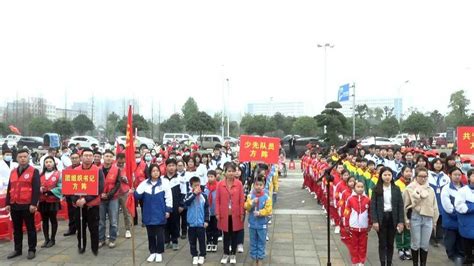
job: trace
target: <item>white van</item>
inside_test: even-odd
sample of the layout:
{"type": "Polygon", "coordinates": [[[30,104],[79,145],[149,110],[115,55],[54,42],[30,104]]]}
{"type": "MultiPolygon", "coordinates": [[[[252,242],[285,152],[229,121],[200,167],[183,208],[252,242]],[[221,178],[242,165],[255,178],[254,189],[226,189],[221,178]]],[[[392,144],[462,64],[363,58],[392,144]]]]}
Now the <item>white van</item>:
{"type": "Polygon", "coordinates": [[[217,135],[203,135],[197,138],[197,143],[204,149],[212,149],[214,148],[216,144],[224,145],[224,141],[221,136],[217,135]]]}
{"type": "Polygon", "coordinates": [[[163,136],[163,142],[164,144],[170,142],[176,141],[179,142],[183,140],[194,141],[194,139],[191,135],[184,133],[165,133],[163,136]]]}

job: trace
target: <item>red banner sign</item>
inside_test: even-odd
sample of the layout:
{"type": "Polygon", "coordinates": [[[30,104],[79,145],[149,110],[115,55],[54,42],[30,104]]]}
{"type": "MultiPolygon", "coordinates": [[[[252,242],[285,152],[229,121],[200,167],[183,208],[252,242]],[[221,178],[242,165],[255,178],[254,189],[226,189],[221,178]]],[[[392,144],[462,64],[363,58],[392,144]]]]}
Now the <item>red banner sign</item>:
{"type": "Polygon", "coordinates": [[[99,180],[98,171],[90,170],[74,170],[71,169],[67,170],[62,170],[62,191],[63,195],[89,195],[94,196],[98,195],[98,190],[99,180]]]}
{"type": "Polygon", "coordinates": [[[458,153],[461,154],[474,154],[474,127],[464,126],[466,127],[458,127],[457,130],[457,141],[458,153]]]}
{"type": "Polygon", "coordinates": [[[262,162],[270,164],[277,164],[279,160],[280,138],[259,137],[244,135],[240,135],[240,144],[239,161],[244,162],[253,161],[258,162],[262,162]]]}

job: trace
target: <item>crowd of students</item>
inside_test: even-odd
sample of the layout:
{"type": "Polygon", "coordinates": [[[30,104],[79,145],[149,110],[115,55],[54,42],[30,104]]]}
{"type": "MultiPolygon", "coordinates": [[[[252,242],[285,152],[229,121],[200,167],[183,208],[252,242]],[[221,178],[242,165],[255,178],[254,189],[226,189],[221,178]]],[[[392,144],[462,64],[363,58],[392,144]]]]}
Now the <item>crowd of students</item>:
{"type": "Polygon", "coordinates": [[[394,245],[398,250],[400,260],[412,260],[414,265],[427,265],[430,241],[433,246],[438,246],[442,240],[448,257],[457,265],[472,265],[474,261],[472,250],[474,239],[474,171],[468,158],[462,158],[454,153],[449,156],[431,151],[412,149],[395,150],[371,145],[367,154],[364,149],[356,149],[347,155],[331,173],[333,179],[327,192],[325,171],[340,159],[335,155],[323,154],[309,147],[302,159],[301,165],[304,179],[303,189],[307,189],[324,209],[329,199],[331,224],[335,227],[335,234],[340,234],[341,240],[348,248],[353,265],[364,265],[366,261],[368,232],[373,229],[378,234],[378,252],[381,265],[392,265],[393,261],[394,245]]]}
{"type": "MultiPolygon", "coordinates": [[[[65,169],[98,170],[99,186],[99,196],[66,196],[70,220],[68,230],[63,236],[77,235],[79,254],[85,253],[87,241],[86,230],[89,229],[92,253],[97,256],[100,248],[106,245],[110,248],[116,248],[116,240],[119,236],[119,209],[123,213],[125,224],[125,238],[131,238],[130,226],[138,224],[138,214],[133,221],[125,204],[129,194],[133,193],[136,200],[136,210],[140,206],[142,226],[146,227],[149,253],[147,262],[162,262],[165,249],[179,250],[179,238],[183,239],[188,238],[193,265],[204,264],[207,252],[218,252],[218,240],[223,239],[223,255],[220,262],[235,264],[237,260],[236,253],[244,252],[244,221],[247,216],[250,240],[249,252],[256,265],[261,265],[265,255],[265,246],[268,239],[267,230],[272,212],[272,203],[278,190],[278,166],[245,162],[240,162],[231,155],[225,147],[217,146],[211,154],[202,154],[187,147],[177,150],[171,146],[158,151],[143,149],[135,152],[136,165],[131,184],[125,173],[125,155],[108,150],[102,153],[88,148],[80,149],[73,147],[64,149],[59,161],[56,153],[41,158],[42,171],[38,171],[29,161],[29,150],[20,148],[17,156],[18,166],[11,171],[7,192],[6,203],[14,224],[14,251],[6,257],[10,259],[22,255],[22,222],[26,223],[28,238],[28,259],[34,259],[36,251],[36,232],[34,226],[34,213],[39,210],[43,220],[42,224],[45,242],[40,248],[50,248],[55,245],[58,226],[57,213],[61,206],[62,193],[61,174],[58,164],[65,169]]],[[[8,155],[10,151],[4,149],[3,154],[8,155]]]]}

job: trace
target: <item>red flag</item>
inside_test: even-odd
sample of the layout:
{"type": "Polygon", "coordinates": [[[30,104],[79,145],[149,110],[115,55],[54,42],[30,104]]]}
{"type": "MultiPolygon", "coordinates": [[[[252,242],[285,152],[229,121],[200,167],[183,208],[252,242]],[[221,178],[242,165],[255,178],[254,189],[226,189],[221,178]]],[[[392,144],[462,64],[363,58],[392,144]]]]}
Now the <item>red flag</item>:
{"type": "Polygon", "coordinates": [[[122,146],[118,143],[118,141],[115,142],[116,150],[116,154],[124,153],[123,152],[122,146]]]}
{"type": "Polygon", "coordinates": [[[21,135],[21,134],[18,128],[13,125],[9,125],[9,129],[14,133],[20,135],[21,135]]]}
{"type": "Polygon", "coordinates": [[[127,199],[126,203],[126,207],[128,210],[130,214],[133,218],[136,216],[135,210],[135,201],[133,193],[129,193],[127,199]]]}
{"type": "MultiPolygon", "coordinates": [[[[135,152],[135,147],[133,131],[133,120],[132,107],[130,104],[128,112],[128,118],[126,134],[125,155],[126,159],[125,168],[126,175],[128,179],[128,183],[132,188],[134,183],[133,180],[134,169],[136,169],[135,152]]],[[[126,206],[130,214],[135,218],[135,205],[134,196],[131,192],[127,198],[126,206]]]]}

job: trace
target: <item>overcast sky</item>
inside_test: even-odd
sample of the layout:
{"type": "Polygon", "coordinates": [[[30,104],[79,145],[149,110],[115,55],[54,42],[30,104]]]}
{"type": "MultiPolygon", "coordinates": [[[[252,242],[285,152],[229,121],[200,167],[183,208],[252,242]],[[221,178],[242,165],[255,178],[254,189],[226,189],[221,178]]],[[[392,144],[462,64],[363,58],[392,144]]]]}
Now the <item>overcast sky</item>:
{"type": "Polygon", "coordinates": [[[232,112],[243,111],[247,102],[275,100],[304,101],[309,107],[308,114],[316,114],[324,106],[324,51],[316,45],[328,42],[336,46],[327,51],[327,101],[335,100],[339,85],[355,82],[359,97],[396,97],[400,88],[406,108],[415,104],[422,111],[437,109],[446,113],[450,94],[457,89],[465,89],[469,98],[474,99],[474,39],[472,33],[474,23],[473,4],[469,1],[392,1],[390,5],[385,1],[232,1],[62,1],[1,1],[0,6],[0,84],[1,104],[16,97],[43,96],[56,105],[63,106],[65,91],[68,90],[68,102],[89,100],[92,96],[113,98],[134,97],[140,100],[142,112],[151,106],[151,98],[166,113],[178,110],[189,95],[194,97],[202,109],[212,112],[221,109],[225,76],[230,79],[229,107],[232,112]]]}

